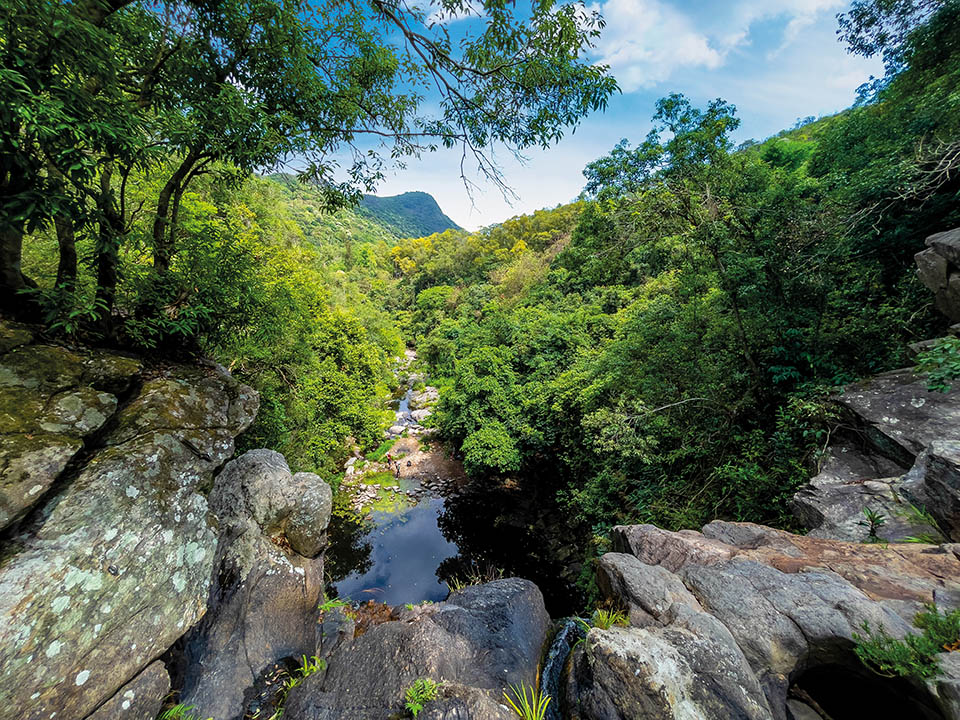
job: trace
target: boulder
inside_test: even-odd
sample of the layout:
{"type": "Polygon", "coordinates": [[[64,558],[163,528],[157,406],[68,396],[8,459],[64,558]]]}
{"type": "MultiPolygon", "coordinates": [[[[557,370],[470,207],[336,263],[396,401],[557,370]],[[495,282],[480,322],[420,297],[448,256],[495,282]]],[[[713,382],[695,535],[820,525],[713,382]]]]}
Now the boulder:
{"type": "Polygon", "coordinates": [[[216,479],[209,498],[210,508],[218,520],[220,533],[206,617],[188,636],[184,687],[181,692],[181,701],[195,707],[202,716],[222,720],[242,717],[250,690],[262,673],[283,659],[316,654],[315,628],[323,590],[323,562],[317,556],[325,546],[331,510],[331,488],[314,473],[291,473],[283,456],[271,450],[252,450],[227,464],[216,479]]]}
{"type": "Polygon", "coordinates": [[[89,716],[87,720],[151,720],[159,714],[163,701],[170,691],[170,678],[163,662],[155,661],[129,682],[118,690],[116,694],[89,716]]]}
{"type": "Polygon", "coordinates": [[[87,441],[104,426],[117,409],[118,395],[126,391],[141,365],[135,360],[98,351],[74,351],[51,345],[30,345],[34,335],[24,327],[0,323],[0,466],[0,530],[22,518],[46,493],[87,441]]]}
{"type": "MultiPolygon", "coordinates": [[[[217,534],[208,519],[207,493],[216,468],[233,454],[233,439],[253,421],[258,402],[256,393],[221,372],[190,367],[174,367],[132,388],[131,396],[76,459],[71,470],[38,495],[42,499],[4,547],[4,560],[0,569],[0,718],[31,720],[87,717],[168,648],[206,612],[217,534]]],[[[55,395],[76,383],[116,394],[129,382],[135,361],[22,345],[1,358],[0,378],[55,395]]]]}
{"type": "Polygon", "coordinates": [[[849,688],[862,687],[869,696],[858,700],[866,709],[878,703],[903,703],[917,719],[960,718],[960,708],[955,693],[960,676],[947,661],[944,676],[926,685],[886,684],[865,670],[853,652],[853,636],[866,622],[899,638],[912,630],[912,617],[931,599],[948,608],[960,606],[960,551],[954,545],[885,547],[800,536],[751,524],[714,522],[697,531],[668,532],[649,525],[616,527],[612,535],[616,551],[598,562],[598,584],[609,600],[629,610],[630,628],[593,629],[575,655],[572,685],[567,698],[574,718],[771,718],[786,720],[816,705],[838,718],[849,688]]]}
{"type": "Polygon", "coordinates": [[[444,602],[401,613],[400,619],[376,625],[363,634],[339,645],[331,654],[326,672],[311,676],[290,692],[284,712],[284,720],[381,720],[403,709],[404,692],[419,678],[428,677],[443,684],[440,698],[427,704],[420,717],[435,720],[509,720],[515,717],[503,701],[502,694],[512,683],[536,683],[536,671],[550,622],[539,590],[529,581],[511,578],[462,589],[444,602]]]}
{"type": "Polygon", "coordinates": [[[935,306],[945,315],[953,321],[960,320],[960,228],[929,236],[926,240],[927,249],[915,255],[919,280],[934,293],[935,306]]]}

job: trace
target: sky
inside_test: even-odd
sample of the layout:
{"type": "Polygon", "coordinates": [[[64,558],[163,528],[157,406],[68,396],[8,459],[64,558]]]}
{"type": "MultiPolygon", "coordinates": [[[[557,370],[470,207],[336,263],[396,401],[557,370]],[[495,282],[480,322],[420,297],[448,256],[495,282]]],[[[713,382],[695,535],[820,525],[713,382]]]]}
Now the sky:
{"type": "Polygon", "coordinates": [[[621,138],[640,143],[649,130],[656,100],[672,92],[682,92],[700,107],[718,96],[736,105],[742,124],[733,139],[738,143],[751,138],[760,140],[791,126],[801,117],[832,114],[853,104],[856,88],[873,75],[883,75],[882,63],[848,54],[836,35],[836,15],[849,5],[848,0],[601,0],[589,6],[600,11],[608,23],[589,60],[609,65],[623,92],[611,98],[605,111],[589,115],[572,134],[548,150],[529,150],[523,163],[504,150],[495,154],[507,183],[517,196],[508,202],[498,188],[474,176],[480,187],[469,194],[460,179],[460,152],[442,150],[408,161],[405,169],[389,172],[376,194],[393,195],[418,189],[432,194],[446,214],[460,225],[471,230],[546,207],[552,207],[574,200],[584,185],[582,170],[586,164],[608,152],[621,138]]]}

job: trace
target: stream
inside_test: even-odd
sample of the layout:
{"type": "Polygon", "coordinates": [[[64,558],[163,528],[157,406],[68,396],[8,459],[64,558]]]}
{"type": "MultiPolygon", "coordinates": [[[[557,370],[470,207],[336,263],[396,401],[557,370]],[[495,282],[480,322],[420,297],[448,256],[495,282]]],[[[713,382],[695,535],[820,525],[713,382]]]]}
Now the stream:
{"type": "Polygon", "coordinates": [[[458,461],[448,455],[423,424],[438,396],[436,389],[423,385],[423,377],[409,371],[417,356],[409,349],[396,374],[402,383],[394,400],[395,420],[388,433],[389,449],[348,460],[341,488],[349,494],[348,510],[333,513],[328,551],[328,594],[357,603],[371,600],[396,605],[443,601],[449,593],[449,583],[494,579],[501,576],[520,576],[535,581],[543,592],[548,611],[554,617],[572,614],[582,606],[582,598],[573,583],[581,566],[576,557],[574,536],[583,530],[565,526],[551,487],[529,480],[520,487],[515,483],[470,483],[458,461]]]}

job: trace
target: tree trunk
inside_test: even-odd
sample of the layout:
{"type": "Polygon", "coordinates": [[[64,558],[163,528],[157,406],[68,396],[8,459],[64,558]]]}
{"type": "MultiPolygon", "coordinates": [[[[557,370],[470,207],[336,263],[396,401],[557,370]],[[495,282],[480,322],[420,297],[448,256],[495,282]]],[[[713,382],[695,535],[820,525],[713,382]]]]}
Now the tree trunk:
{"type": "Polygon", "coordinates": [[[25,307],[27,300],[18,292],[27,286],[21,271],[22,231],[19,227],[8,225],[0,230],[0,306],[5,310],[17,313],[25,307]]]}
{"type": "Polygon", "coordinates": [[[191,151],[185,157],[177,169],[164,186],[159,195],[156,210],[156,215],[153,227],[154,267],[161,274],[168,272],[174,248],[173,226],[175,222],[176,212],[183,189],[183,182],[196,163],[198,157],[191,151]],[[171,218],[171,203],[173,207],[173,213],[171,218]]]}
{"type": "Polygon", "coordinates": [[[72,219],[58,213],[54,219],[59,248],[59,259],[56,283],[57,288],[61,288],[72,292],[75,286],[77,275],[77,255],[75,241],[74,225],[72,219]]]}
{"type": "Polygon", "coordinates": [[[111,184],[113,165],[112,161],[105,164],[100,177],[100,197],[98,202],[100,214],[99,227],[99,236],[97,244],[97,288],[96,297],[101,331],[108,337],[113,334],[112,317],[115,303],[119,261],[119,246],[125,232],[125,220],[121,211],[117,205],[111,184]]]}

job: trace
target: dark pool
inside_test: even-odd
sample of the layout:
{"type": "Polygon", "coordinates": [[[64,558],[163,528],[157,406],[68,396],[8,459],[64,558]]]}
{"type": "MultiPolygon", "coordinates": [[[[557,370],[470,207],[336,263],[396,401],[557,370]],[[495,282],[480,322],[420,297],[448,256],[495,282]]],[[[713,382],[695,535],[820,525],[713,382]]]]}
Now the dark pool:
{"type": "MultiPolygon", "coordinates": [[[[444,600],[449,592],[447,584],[438,578],[437,569],[444,560],[457,555],[457,547],[445,538],[438,526],[438,518],[443,508],[443,500],[439,498],[424,498],[417,505],[396,513],[372,513],[368,531],[360,540],[361,544],[369,548],[369,557],[360,570],[352,572],[333,585],[338,597],[362,602],[371,599],[391,605],[414,604],[427,600],[434,602],[444,600]]],[[[330,551],[335,554],[337,550],[335,537],[330,551]]]]}

